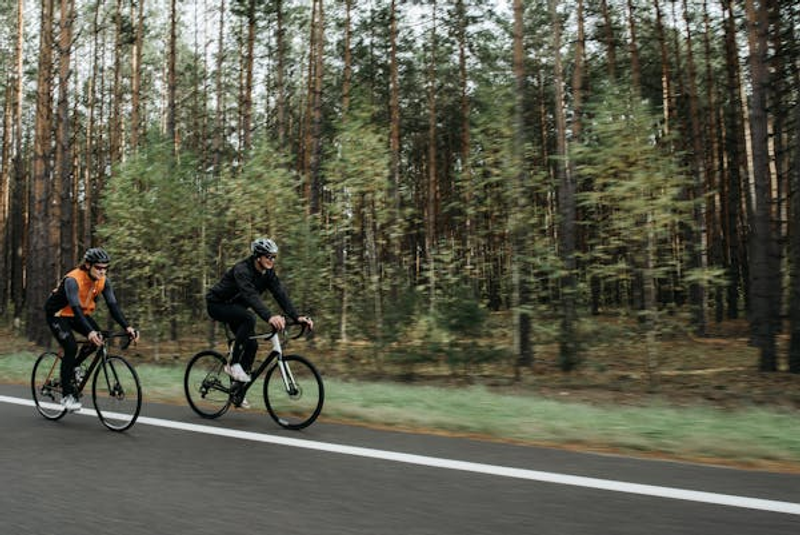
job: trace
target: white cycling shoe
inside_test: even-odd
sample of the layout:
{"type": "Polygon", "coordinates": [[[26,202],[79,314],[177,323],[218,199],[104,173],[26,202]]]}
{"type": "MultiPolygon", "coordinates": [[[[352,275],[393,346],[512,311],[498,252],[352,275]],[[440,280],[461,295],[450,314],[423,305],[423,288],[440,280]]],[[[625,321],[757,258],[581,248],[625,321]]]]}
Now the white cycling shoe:
{"type": "Polygon", "coordinates": [[[239,363],[231,365],[225,365],[223,369],[230,377],[237,381],[244,382],[251,382],[251,378],[243,369],[239,363]]]}
{"type": "Polygon", "coordinates": [[[68,395],[61,399],[61,406],[69,412],[76,412],[81,410],[82,406],[80,402],[72,395],[68,395]]]}

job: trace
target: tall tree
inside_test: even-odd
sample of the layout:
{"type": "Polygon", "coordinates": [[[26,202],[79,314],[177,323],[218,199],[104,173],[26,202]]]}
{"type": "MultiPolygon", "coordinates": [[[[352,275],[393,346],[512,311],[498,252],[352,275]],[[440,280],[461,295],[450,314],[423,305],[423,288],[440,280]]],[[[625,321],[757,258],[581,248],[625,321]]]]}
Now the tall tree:
{"type": "Polygon", "coordinates": [[[661,63],[661,73],[662,101],[664,124],[664,130],[667,135],[671,132],[671,124],[674,113],[673,94],[671,78],[671,72],[667,40],[661,8],[660,0],[653,0],[656,16],[655,20],[656,32],[658,39],[661,63]]]}
{"type": "Polygon", "coordinates": [[[514,144],[514,160],[517,167],[516,175],[516,204],[511,224],[512,246],[512,298],[514,321],[514,347],[518,368],[531,366],[533,362],[533,350],[531,340],[531,316],[528,309],[530,297],[527,265],[527,247],[528,239],[527,226],[523,221],[528,208],[527,195],[528,188],[524,154],[525,140],[524,118],[525,114],[525,58],[523,42],[523,0],[514,0],[513,49],[513,63],[515,83],[514,144]]]}
{"type": "Polygon", "coordinates": [[[767,65],[767,33],[768,29],[767,8],[764,0],[746,0],[748,45],[750,53],[749,60],[752,82],[752,102],[750,112],[750,130],[752,149],[753,171],[755,182],[755,216],[751,241],[752,261],[751,276],[753,341],[760,351],[759,368],[763,371],[777,371],[777,357],[776,336],[779,320],[772,304],[777,300],[772,282],[781,279],[776,261],[777,255],[772,227],[771,214],[772,199],[768,136],[767,91],[769,80],[767,65]]]}
{"type": "Polygon", "coordinates": [[[178,148],[177,111],[177,45],[178,19],[177,0],[170,0],[169,21],[169,31],[167,53],[167,92],[166,115],[166,136],[171,141],[173,148],[173,152],[177,154],[178,148]]]}
{"type": "Polygon", "coordinates": [[[21,297],[22,279],[22,255],[23,215],[27,201],[23,193],[24,179],[23,173],[22,116],[24,73],[23,66],[24,21],[24,0],[18,0],[16,11],[16,35],[11,73],[7,87],[3,125],[2,162],[0,162],[0,237],[0,273],[6,274],[0,286],[0,311],[4,312],[9,299],[16,305],[14,314],[16,318],[22,303],[21,297]]]}
{"type": "Polygon", "coordinates": [[[285,77],[286,45],[283,0],[275,0],[276,24],[276,46],[277,50],[276,69],[276,107],[278,138],[278,146],[281,151],[285,147],[287,131],[286,118],[286,96],[285,77]]]}
{"type": "Polygon", "coordinates": [[[558,185],[559,217],[559,254],[562,264],[563,273],[561,277],[561,321],[559,337],[560,353],[560,366],[563,371],[570,371],[578,365],[578,349],[576,343],[576,304],[575,299],[577,291],[575,275],[576,264],[575,249],[576,190],[573,177],[570,171],[567,150],[566,106],[564,92],[564,75],[561,54],[561,20],[558,11],[558,0],[548,0],[553,33],[553,44],[555,99],[556,147],[555,162],[558,185]]]}
{"type": "Polygon", "coordinates": [[[397,44],[397,19],[396,0],[391,0],[389,18],[390,16],[390,63],[389,67],[390,87],[389,105],[390,109],[390,152],[391,156],[390,181],[395,205],[399,205],[400,161],[400,119],[397,44]]]}
{"type": "Polygon", "coordinates": [[[52,133],[52,88],[54,0],[42,0],[38,67],[33,172],[29,196],[29,228],[26,287],[27,318],[26,329],[29,339],[43,345],[49,337],[47,330],[40,317],[40,307],[36,303],[42,303],[48,291],[57,280],[58,256],[59,247],[58,240],[51,235],[52,227],[50,223],[52,199],[52,166],[51,159],[53,138],[52,133]]]}
{"type": "MultiPolygon", "coordinates": [[[[717,97],[719,90],[715,72],[714,55],[712,48],[712,28],[708,0],[703,0],[703,46],[705,66],[705,98],[707,114],[705,136],[709,141],[705,146],[706,178],[707,184],[706,191],[710,193],[707,197],[706,224],[709,252],[709,264],[716,266],[725,266],[722,230],[723,229],[720,196],[723,195],[720,179],[722,168],[721,147],[723,135],[721,131],[720,118],[722,114],[717,97]]],[[[723,287],[718,285],[715,289],[715,319],[718,323],[723,321],[725,308],[723,287]]]]}
{"type": "Polygon", "coordinates": [[[613,81],[616,79],[617,67],[616,51],[617,47],[614,25],[612,17],[612,13],[610,9],[607,0],[600,0],[600,5],[603,24],[603,38],[606,49],[607,69],[609,78],[613,81]]]}
{"type": "Polygon", "coordinates": [[[144,13],[145,0],[139,0],[132,4],[131,13],[131,19],[136,21],[136,26],[133,46],[131,72],[131,113],[130,140],[131,150],[135,153],[138,149],[141,124],[140,125],[142,62],[144,39],[144,30],[145,26],[144,13]],[[134,14],[134,4],[138,8],[134,14]]]}
{"type": "Polygon", "coordinates": [[[430,308],[434,308],[437,281],[435,259],[437,236],[438,197],[439,193],[437,150],[437,50],[438,45],[437,30],[437,0],[431,0],[431,11],[430,50],[428,60],[427,78],[426,83],[427,87],[428,137],[427,183],[425,215],[425,248],[429,277],[430,308]]]}
{"type": "Polygon", "coordinates": [[[241,134],[241,152],[246,155],[252,144],[253,90],[253,73],[255,66],[255,45],[257,30],[257,0],[244,0],[246,3],[244,7],[245,29],[246,33],[244,46],[243,63],[243,71],[240,108],[241,122],[240,130],[241,134]]]}
{"type": "Polygon", "coordinates": [[[113,78],[113,84],[111,100],[111,116],[108,122],[109,162],[112,174],[116,164],[122,159],[123,145],[124,141],[123,136],[124,130],[122,126],[123,120],[123,70],[126,27],[124,23],[126,19],[124,13],[122,0],[115,0],[114,17],[114,39],[113,66],[111,74],[113,78]]]}
{"type": "Polygon", "coordinates": [[[732,320],[738,317],[740,292],[745,253],[745,249],[741,243],[744,236],[742,206],[742,177],[744,146],[744,130],[742,120],[743,112],[741,98],[741,76],[736,41],[736,24],[733,11],[734,0],[721,0],[724,11],[725,67],[726,92],[727,101],[723,103],[724,141],[725,162],[724,175],[721,181],[725,194],[721,196],[722,210],[725,214],[723,236],[727,270],[728,288],[726,301],[727,317],[732,320]]]}
{"type": "Polygon", "coordinates": [[[461,182],[463,191],[464,229],[463,236],[465,260],[467,273],[471,273],[474,268],[474,221],[475,215],[473,207],[474,200],[472,164],[471,159],[471,137],[469,83],[467,64],[467,51],[469,44],[467,38],[467,29],[468,25],[466,9],[464,0],[456,0],[458,60],[461,124],[461,148],[460,152],[461,182]]]}
{"type": "MultiPolygon", "coordinates": [[[[790,263],[791,268],[790,279],[791,292],[789,302],[790,338],[789,356],[788,360],[790,373],[800,373],[800,105],[796,105],[794,117],[795,130],[794,134],[793,163],[791,170],[791,183],[792,199],[789,235],[791,240],[790,247],[791,254],[790,263]]],[[[795,74],[795,82],[800,75],[795,74]]]]}
{"type": "MultiPolygon", "coordinates": [[[[706,169],[703,149],[705,142],[701,125],[702,118],[699,102],[692,39],[691,20],[687,0],[683,0],[683,11],[686,33],[686,43],[689,114],[689,119],[691,126],[691,148],[692,154],[691,163],[692,173],[694,180],[690,195],[695,203],[695,215],[693,224],[687,232],[687,242],[692,249],[690,265],[696,269],[705,269],[707,265],[707,237],[705,225],[705,188],[706,180],[704,176],[706,169]]],[[[700,336],[706,336],[706,320],[707,294],[703,284],[697,281],[690,284],[691,306],[695,332],[700,336]]]]}
{"type": "Polygon", "coordinates": [[[77,211],[73,203],[74,181],[72,147],[72,133],[69,100],[71,76],[72,29],[74,16],[74,0],[60,0],[60,12],[58,50],[59,73],[55,162],[55,170],[57,178],[59,202],[54,205],[54,212],[51,219],[59,227],[58,232],[60,236],[60,263],[57,271],[62,271],[68,266],[72,266],[77,261],[75,249],[76,245],[73,241],[73,220],[77,211]]]}
{"type": "Polygon", "coordinates": [[[215,69],[216,73],[215,102],[215,124],[213,142],[213,170],[216,175],[220,174],[224,149],[226,126],[226,109],[227,103],[226,99],[224,70],[225,60],[225,37],[226,5],[225,0],[221,0],[219,10],[216,64],[215,69]]]}
{"type": "MultiPolygon", "coordinates": [[[[631,81],[635,96],[641,96],[641,66],[638,37],[637,34],[636,11],[634,4],[634,0],[627,0],[627,10],[629,34],[629,45],[631,61],[631,81]]],[[[581,9],[582,0],[579,0],[579,9],[581,9]]]]}
{"type": "Polygon", "coordinates": [[[315,34],[313,57],[314,65],[313,89],[310,97],[312,102],[311,156],[309,171],[310,194],[309,203],[310,214],[318,214],[321,208],[320,199],[322,187],[322,179],[321,170],[323,151],[323,84],[325,36],[324,0],[314,0],[317,2],[316,17],[312,22],[312,28],[315,34]]]}

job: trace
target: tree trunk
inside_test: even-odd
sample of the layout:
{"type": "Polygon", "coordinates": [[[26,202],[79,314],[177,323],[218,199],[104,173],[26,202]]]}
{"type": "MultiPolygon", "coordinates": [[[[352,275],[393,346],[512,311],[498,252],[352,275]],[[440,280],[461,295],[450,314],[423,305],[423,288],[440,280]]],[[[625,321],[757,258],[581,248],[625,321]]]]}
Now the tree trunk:
{"type": "Polygon", "coordinates": [[[313,85],[312,130],[311,145],[312,151],[309,172],[309,177],[311,189],[310,194],[309,210],[311,214],[318,214],[322,208],[320,199],[322,188],[321,166],[322,162],[322,112],[324,55],[324,11],[323,0],[318,0],[316,24],[312,26],[316,29],[314,60],[315,65],[313,85]]]}
{"type": "MultiPolygon", "coordinates": [[[[721,190],[720,178],[722,163],[720,152],[722,134],[718,118],[724,113],[718,108],[717,93],[718,89],[713,67],[714,57],[712,53],[711,42],[712,32],[707,0],[703,0],[703,12],[704,28],[703,41],[704,57],[706,65],[705,74],[707,113],[706,139],[710,140],[706,145],[705,159],[706,165],[705,171],[707,183],[706,191],[714,193],[707,197],[706,226],[709,245],[710,264],[716,266],[724,268],[727,264],[724,257],[721,219],[723,214],[720,208],[721,204],[720,199],[723,194],[721,190]]],[[[724,295],[722,285],[715,287],[715,321],[719,323],[724,319],[724,295]]]]}
{"type": "Polygon", "coordinates": [[[108,123],[109,133],[109,146],[108,150],[109,160],[109,166],[112,174],[117,163],[121,161],[123,140],[122,135],[122,113],[121,109],[123,100],[122,87],[123,41],[123,15],[122,0],[117,0],[115,10],[115,34],[113,80],[113,87],[111,101],[111,117],[108,123]]]}
{"type": "Polygon", "coordinates": [[[49,290],[57,279],[57,249],[51,236],[49,223],[51,199],[51,166],[50,157],[52,150],[52,89],[54,0],[42,0],[40,43],[38,62],[37,95],[34,140],[34,154],[32,184],[30,190],[30,200],[28,252],[27,260],[26,297],[27,314],[26,331],[29,339],[41,345],[45,344],[49,338],[49,332],[42,319],[41,306],[49,290]]]}
{"type": "Polygon", "coordinates": [[[344,62],[342,92],[342,115],[344,119],[349,111],[350,106],[352,78],[352,62],[351,39],[351,18],[352,0],[345,0],[345,7],[344,50],[344,62]]]}
{"type": "Polygon", "coordinates": [[[603,19],[604,39],[607,57],[607,70],[609,78],[613,83],[616,79],[616,39],[614,33],[613,23],[607,0],[600,0],[601,14],[603,19]]]}
{"type": "MultiPolygon", "coordinates": [[[[691,197],[694,202],[694,227],[687,232],[691,258],[690,265],[695,269],[705,270],[707,266],[707,237],[705,225],[705,179],[703,175],[706,168],[703,147],[705,142],[701,126],[701,112],[698,100],[691,28],[687,0],[683,0],[683,14],[686,27],[686,37],[688,94],[692,140],[692,166],[693,188],[691,197]]],[[[695,332],[699,337],[707,334],[706,323],[707,293],[704,285],[699,282],[693,282],[690,286],[690,303],[695,332]]]]}
{"type": "Polygon", "coordinates": [[[60,262],[56,271],[61,272],[74,265],[76,261],[72,235],[74,214],[73,198],[74,180],[72,161],[72,148],[69,96],[71,69],[72,29],[74,14],[74,5],[72,0],[60,0],[60,30],[58,47],[59,75],[59,92],[57,110],[57,119],[55,165],[60,201],[54,208],[58,206],[58,217],[55,212],[50,220],[60,227],[53,234],[60,233],[60,262]]]}
{"type": "Polygon", "coordinates": [[[242,92],[241,113],[241,130],[242,142],[241,153],[245,154],[250,150],[252,143],[252,126],[253,104],[252,96],[253,88],[254,52],[256,28],[256,0],[248,0],[247,9],[247,31],[245,47],[245,52],[243,60],[244,76],[242,92]]]}
{"type": "Polygon", "coordinates": [[[752,101],[750,115],[750,127],[753,171],[755,182],[755,214],[751,244],[751,266],[752,316],[751,325],[754,343],[760,350],[759,367],[761,371],[777,371],[776,328],[779,318],[774,317],[773,300],[777,298],[773,293],[772,279],[781,279],[776,260],[776,249],[771,222],[771,177],[768,147],[767,91],[769,79],[766,63],[767,44],[767,14],[763,0],[756,5],[756,0],[746,0],[748,39],[750,54],[749,60],[752,79],[752,101]]]}
{"type": "Polygon", "coordinates": [[[14,203],[9,205],[7,225],[7,254],[8,262],[5,272],[8,280],[10,297],[14,305],[14,319],[20,318],[24,301],[23,290],[24,257],[22,253],[26,228],[23,215],[27,212],[28,200],[26,196],[26,181],[23,160],[23,140],[22,117],[24,70],[23,53],[24,55],[25,5],[24,0],[17,0],[17,36],[14,53],[15,65],[15,74],[13,87],[13,106],[11,123],[13,151],[12,164],[8,177],[8,200],[15,199],[14,203]]]}
{"type": "Polygon", "coordinates": [[[304,191],[307,203],[310,210],[313,185],[310,173],[310,167],[312,147],[312,119],[314,111],[315,99],[316,40],[318,35],[317,26],[319,0],[312,0],[312,9],[309,33],[307,77],[307,89],[305,107],[305,112],[302,119],[302,127],[299,133],[299,145],[298,168],[301,175],[305,176],[304,191]]]}
{"type": "Polygon", "coordinates": [[[437,113],[436,69],[437,53],[437,19],[436,15],[437,1],[433,0],[432,4],[432,12],[430,52],[427,83],[428,87],[428,151],[427,174],[427,190],[425,215],[426,259],[429,275],[429,291],[430,307],[432,311],[435,305],[436,281],[435,254],[437,235],[437,198],[438,194],[436,121],[437,113]]]}
{"type": "Polygon", "coordinates": [[[92,33],[92,71],[88,82],[86,106],[88,110],[88,115],[86,123],[85,146],[86,159],[83,178],[84,192],[84,208],[82,213],[83,221],[83,234],[82,239],[84,247],[92,246],[93,231],[96,220],[95,197],[95,182],[102,183],[102,170],[95,175],[95,169],[102,169],[98,166],[100,162],[95,153],[95,132],[103,130],[96,127],[96,111],[97,107],[96,88],[99,84],[97,79],[101,79],[100,70],[100,37],[101,33],[100,22],[100,6],[93,12],[92,33]]]}
{"type": "Polygon", "coordinates": [[[726,160],[725,176],[721,180],[725,193],[721,198],[723,205],[722,210],[726,215],[723,222],[725,226],[723,236],[727,260],[726,275],[729,283],[727,291],[726,304],[728,320],[738,318],[744,247],[741,240],[745,233],[742,227],[742,156],[744,152],[744,130],[741,120],[742,114],[740,69],[736,43],[736,25],[733,14],[733,0],[722,0],[722,6],[726,15],[725,24],[726,92],[729,99],[724,106],[724,137],[726,160]]]}
{"type": "MultiPolygon", "coordinates": [[[[0,162],[0,273],[8,273],[8,264],[9,250],[8,245],[10,238],[10,220],[9,215],[10,211],[11,171],[13,163],[11,157],[13,146],[13,134],[14,90],[15,84],[11,83],[6,87],[3,114],[2,141],[2,151],[0,162]]],[[[0,315],[3,315],[8,301],[9,277],[4,277],[0,283],[0,315]]]]}
{"type": "MultiPolygon", "coordinates": [[[[793,163],[790,169],[791,191],[791,214],[789,218],[790,226],[789,233],[791,258],[790,262],[791,270],[790,274],[791,296],[789,300],[790,342],[788,361],[789,371],[796,374],[800,374],[800,106],[795,105],[795,115],[794,119],[795,129],[793,163]]],[[[795,87],[800,87],[798,84],[800,75],[795,74],[795,87]]]]}
{"type": "Polygon", "coordinates": [[[395,207],[399,208],[400,157],[400,128],[399,93],[397,50],[397,32],[396,9],[396,0],[391,0],[390,9],[390,120],[390,181],[391,193],[395,207]]]}
{"type": "MultiPolygon", "coordinates": [[[[631,58],[631,77],[634,93],[637,97],[641,97],[641,67],[637,34],[637,28],[635,16],[635,9],[633,0],[627,0],[628,22],[630,37],[630,41],[629,46],[631,58]]],[[[582,9],[581,5],[578,9],[582,9]]],[[[582,1],[578,3],[582,4],[582,1]]]]}
{"type": "Polygon", "coordinates": [[[674,113],[669,57],[665,32],[663,22],[663,18],[660,6],[659,0],[653,0],[654,6],[656,13],[656,31],[658,38],[661,61],[661,71],[662,101],[664,122],[663,129],[665,134],[669,134],[671,130],[671,119],[674,113]]]}
{"type": "Polygon", "coordinates": [[[512,216],[512,295],[514,338],[514,349],[517,362],[516,371],[518,376],[520,368],[530,368],[533,363],[533,350],[531,342],[531,316],[527,309],[530,298],[528,271],[526,267],[528,234],[527,227],[522,220],[527,210],[527,193],[528,185],[526,180],[524,152],[525,138],[524,120],[525,80],[523,37],[523,0],[514,0],[514,32],[513,36],[514,56],[513,62],[515,82],[514,155],[516,167],[516,201],[515,212],[512,216]]]}
{"type": "Polygon", "coordinates": [[[176,57],[177,53],[177,27],[178,23],[177,4],[177,0],[170,0],[169,41],[167,63],[167,84],[166,137],[171,143],[173,149],[173,153],[177,153],[178,145],[178,141],[176,121],[177,89],[176,57]]]}
{"type": "MultiPolygon", "coordinates": [[[[135,154],[138,150],[140,129],[141,69],[142,54],[144,27],[144,10],[145,0],[137,0],[138,13],[136,15],[136,29],[131,70],[132,70],[131,91],[131,112],[130,143],[132,152],[135,154]]],[[[131,19],[134,19],[133,6],[132,7],[131,19]]]]}
{"type": "MultiPolygon", "coordinates": [[[[216,176],[221,173],[222,159],[224,149],[226,125],[226,116],[225,112],[226,104],[224,80],[223,72],[225,55],[224,51],[225,43],[224,34],[226,15],[226,5],[225,0],[221,0],[219,17],[218,21],[219,29],[217,39],[216,84],[216,102],[215,129],[213,141],[213,169],[216,176]]],[[[279,21],[280,19],[280,9],[279,11],[279,21]]]]}
{"type": "Polygon", "coordinates": [[[554,109],[556,128],[556,175],[559,186],[558,195],[559,207],[559,233],[560,243],[559,254],[565,274],[561,278],[561,323],[559,336],[560,354],[560,368],[564,371],[570,371],[578,365],[578,353],[576,332],[576,315],[575,298],[576,294],[575,273],[575,220],[576,206],[574,178],[568,168],[566,119],[565,115],[564,78],[561,54],[561,22],[558,10],[558,0],[548,0],[553,34],[554,79],[555,101],[554,109]]]}
{"type": "Polygon", "coordinates": [[[285,90],[285,56],[286,54],[284,20],[283,13],[283,0],[276,0],[277,35],[276,38],[277,42],[276,89],[276,96],[278,141],[278,145],[281,150],[285,149],[286,137],[286,113],[285,90]]]}

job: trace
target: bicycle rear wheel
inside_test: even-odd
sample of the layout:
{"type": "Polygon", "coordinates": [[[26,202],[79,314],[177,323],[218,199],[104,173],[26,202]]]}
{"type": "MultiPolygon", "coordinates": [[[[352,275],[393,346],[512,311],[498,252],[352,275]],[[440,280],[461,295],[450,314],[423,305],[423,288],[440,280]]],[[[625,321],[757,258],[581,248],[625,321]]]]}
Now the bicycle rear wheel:
{"type": "Polygon", "coordinates": [[[231,378],[222,370],[227,360],[219,353],[212,350],[207,350],[196,354],[190,361],[185,372],[184,383],[185,394],[190,407],[199,415],[204,418],[217,418],[226,412],[230,406],[231,378]]]}
{"type": "Polygon", "coordinates": [[[92,386],[92,399],[99,418],[108,429],[115,431],[125,431],[133,425],[138,417],[141,409],[142,398],[141,387],[138,376],[132,366],[123,358],[119,356],[109,356],[100,362],[94,375],[92,386]]]}
{"type": "Polygon", "coordinates": [[[309,426],[315,421],[321,412],[324,400],[324,389],[321,376],[311,362],[299,355],[285,355],[283,359],[283,368],[279,361],[269,369],[264,382],[264,398],[267,409],[271,417],[281,426],[287,429],[299,430],[309,426]]]}
{"type": "Polygon", "coordinates": [[[31,385],[32,395],[37,411],[44,417],[50,420],[57,420],[63,417],[67,411],[61,406],[62,392],[60,381],[60,371],[61,359],[55,352],[45,352],[38,357],[34,365],[31,377],[31,385]]]}

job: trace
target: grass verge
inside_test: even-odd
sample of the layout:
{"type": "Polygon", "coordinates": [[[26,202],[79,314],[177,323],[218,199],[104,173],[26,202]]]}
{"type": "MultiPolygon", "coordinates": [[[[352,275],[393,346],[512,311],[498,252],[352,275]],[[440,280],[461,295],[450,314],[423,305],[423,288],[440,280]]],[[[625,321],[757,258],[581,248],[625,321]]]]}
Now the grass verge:
{"type": "MultiPolygon", "coordinates": [[[[338,421],[378,427],[475,437],[483,439],[594,451],[659,457],[769,470],[800,473],[800,428],[794,411],[753,407],[728,410],[711,407],[678,407],[656,402],[644,407],[626,407],[548,400],[532,395],[503,394],[482,387],[448,388],[377,382],[346,381],[326,376],[326,402],[321,420],[338,421]]],[[[184,404],[183,367],[136,363],[146,400],[184,404]]],[[[34,354],[18,353],[0,357],[0,382],[28,384],[34,354]]]]}

